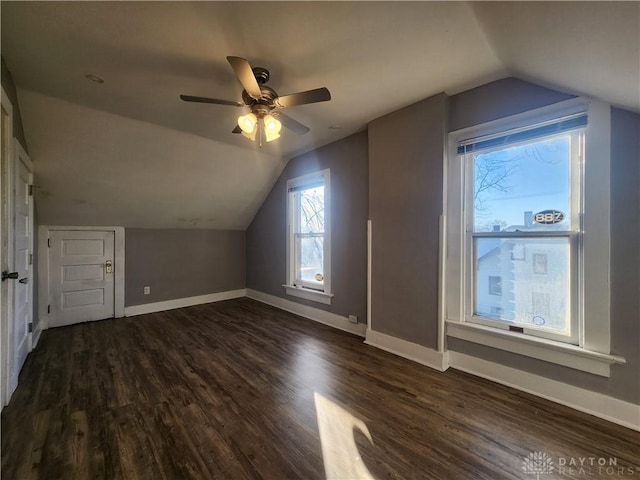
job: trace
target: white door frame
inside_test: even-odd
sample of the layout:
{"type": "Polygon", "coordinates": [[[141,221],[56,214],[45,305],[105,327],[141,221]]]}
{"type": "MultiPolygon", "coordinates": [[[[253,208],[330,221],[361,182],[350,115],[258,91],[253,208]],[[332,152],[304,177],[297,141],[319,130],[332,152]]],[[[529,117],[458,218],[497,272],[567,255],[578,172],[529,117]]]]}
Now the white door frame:
{"type": "MultiPolygon", "coordinates": [[[[2,375],[0,382],[0,408],[7,404],[12,393],[9,387],[9,382],[13,352],[12,344],[10,340],[13,336],[12,328],[13,320],[12,310],[13,304],[13,282],[8,280],[6,285],[7,291],[6,296],[0,295],[0,312],[6,310],[6,317],[0,313],[0,368],[2,375]]],[[[11,218],[12,206],[13,172],[13,150],[12,146],[13,138],[13,106],[4,88],[0,88],[1,92],[0,96],[2,108],[7,111],[9,117],[7,123],[7,143],[2,143],[2,148],[5,149],[6,156],[7,180],[6,191],[4,191],[0,180],[0,208],[2,199],[6,195],[7,207],[6,232],[2,228],[2,224],[0,220],[0,244],[3,238],[7,239],[7,252],[8,271],[13,271],[13,243],[12,239],[13,231],[11,218]]],[[[0,135],[5,135],[4,130],[0,135]]]]}
{"type": "Polygon", "coordinates": [[[38,231],[38,282],[39,288],[38,297],[38,305],[39,319],[43,330],[49,327],[49,316],[48,307],[50,303],[49,274],[49,259],[48,240],[52,231],[113,231],[115,236],[114,255],[114,318],[120,318],[125,316],[124,304],[125,266],[125,227],[101,226],[60,226],[40,225],[38,231]]]}

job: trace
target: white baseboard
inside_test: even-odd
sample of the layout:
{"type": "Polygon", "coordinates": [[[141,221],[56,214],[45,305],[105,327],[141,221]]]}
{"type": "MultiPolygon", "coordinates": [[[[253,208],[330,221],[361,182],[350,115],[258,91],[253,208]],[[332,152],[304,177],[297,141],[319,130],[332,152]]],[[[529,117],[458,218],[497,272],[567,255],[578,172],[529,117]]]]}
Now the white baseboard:
{"type": "Polygon", "coordinates": [[[437,370],[444,371],[449,367],[448,356],[448,352],[441,352],[401,339],[369,329],[367,328],[365,344],[378,348],[437,370]]]}
{"type": "Polygon", "coordinates": [[[31,342],[32,340],[31,349],[32,351],[36,348],[41,337],[43,330],[42,328],[39,328],[33,332],[31,342]]]}
{"type": "Polygon", "coordinates": [[[243,297],[247,294],[245,289],[235,290],[215,293],[166,301],[130,306],[125,308],[125,316],[128,317],[168,310],[209,303],[243,297]]]}
{"type": "Polygon", "coordinates": [[[351,323],[348,318],[323,310],[295,302],[282,298],[251,289],[246,289],[246,296],[253,299],[261,302],[298,315],[362,337],[365,336],[366,325],[361,323],[355,324],[351,323]]]}
{"type": "Polygon", "coordinates": [[[451,367],[552,401],[635,430],[640,431],[640,406],[602,394],[502,365],[453,351],[449,351],[449,361],[451,367]]]}

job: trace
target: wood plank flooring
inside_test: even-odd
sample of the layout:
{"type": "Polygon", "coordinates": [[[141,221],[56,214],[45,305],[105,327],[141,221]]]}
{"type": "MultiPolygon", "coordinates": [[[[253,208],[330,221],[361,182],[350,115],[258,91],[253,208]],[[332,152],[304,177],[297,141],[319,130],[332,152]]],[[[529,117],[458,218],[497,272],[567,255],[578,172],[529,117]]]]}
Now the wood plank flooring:
{"type": "Polygon", "coordinates": [[[523,472],[523,461],[531,452],[545,452],[555,464],[555,471],[538,475],[543,480],[558,478],[640,478],[640,434],[557,404],[453,370],[441,373],[362,344],[362,339],[245,298],[136,317],[83,324],[44,331],[39,347],[28,358],[11,402],[2,413],[2,479],[323,479],[327,477],[391,479],[535,479],[537,475],[523,472]],[[617,463],[615,470],[560,469],[559,458],[613,458],[617,463]],[[321,444],[316,407],[318,397],[325,426],[321,444]]]}

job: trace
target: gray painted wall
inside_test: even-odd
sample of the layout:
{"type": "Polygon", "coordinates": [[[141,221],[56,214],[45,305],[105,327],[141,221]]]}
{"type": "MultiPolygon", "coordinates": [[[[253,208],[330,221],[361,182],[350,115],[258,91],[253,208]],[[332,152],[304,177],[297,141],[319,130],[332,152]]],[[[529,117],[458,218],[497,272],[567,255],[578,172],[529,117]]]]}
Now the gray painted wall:
{"type": "Polygon", "coordinates": [[[459,93],[450,98],[449,121],[449,131],[453,131],[487,122],[569,99],[575,96],[562,93],[511,77],[489,83],[474,89],[459,93]]]}
{"type": "Polygon", "coordinates": [[[404,339],[433,349],[437,348],[438,308],[439,220],[442,209],[442,172],[447,119],[448,95],[440,94],[375,120],[369,126],[369,217],[372,222],[372,330],[404,339]]]}
{"type": "Polygon", "coordinates": [[[611,121],[612,135],[611,156],[612,160],[611,183],[612,198],[611,205],[611,318],[612,352],[624,356],[628,363],[622,367],[613,367],[612,383],[611,387],[614,393],[618,392],[630,401],[640,404],[640,200],[640,115],[613,108],[611,121]]]}
{"type": "MultiPolygon", "coordinates": [[[[611,333],[612,353],[626,357],[626,365],[612,365],[610,378],[605,378],[553,364],[457,339],[447,339],[449,349],[508,366],[635,403],[640,404],[640,307],[639,303],[640,281],[640,243],[639,239],[640,225],[640,116],[623,110],[612,109],[611,178],[611,228],[611,333]]],[[[451,131],[557,102],[572,97],[514,79],[506,79],[471,90],[452,97],[449,123],[451,131]]]]}
{"type": "Polygon", "coordinates": [[[245,231],[231,231],[183,229],[125,229],[125,305],[130,306],[233,290],[245,288],[245,231]],[[143,295],[143,286],[151,286],[151,294],[143,295]]]}
{"type": "Polygon", "coordinates": [[[247,230],[247,288],[249,288],[345,316],[352,314],[357,316],[360,323],[366,322],[367,234],[368,196],[368,165],[367,132],[361,132],[290,160],[247,230]],[[329,306],[286,295],[282,286],[286,281],[286,183],[288,179],[330,168],[332,205],[332,236],[331,240],[332,258],[331,266],[333,302],[329,306]]]}

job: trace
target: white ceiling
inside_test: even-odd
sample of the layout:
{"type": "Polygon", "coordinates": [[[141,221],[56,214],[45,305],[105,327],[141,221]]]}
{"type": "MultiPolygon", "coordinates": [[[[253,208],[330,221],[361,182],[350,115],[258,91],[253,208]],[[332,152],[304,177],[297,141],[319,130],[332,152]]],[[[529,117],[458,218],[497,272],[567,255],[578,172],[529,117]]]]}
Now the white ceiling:
{"type": "Polygon", "coordinates": [[[568,92],[586,94],[635,111],[640,111],[640,2],[478,2],[85,2],[1,2],[2,54],[17,86],[29,151],[35,163],[39,185],[38,210],[40,223],[114,224],[132,227],[245,229],[289,158],[363,129],[373,119],[441,91],[452,94],[511,74],[568,92]],[[259,150],[255,144],[232,132],[241,108],[181,102],[180,93],[240,101],[241,87],[226,60],[227,55],[241,56],[272,71],[269,85],[282,95],[324,86],[332,92],[332,102],[288,108],[285,113],[311,127],[311,133],[300,137],[287,130],[280,139],[259,150]],[[85,80],[87,72],[101,76],[106,82],[100,85],[85,80]],[[338,133],[328,130],[334,123],[343,127],[338,133]]]}

